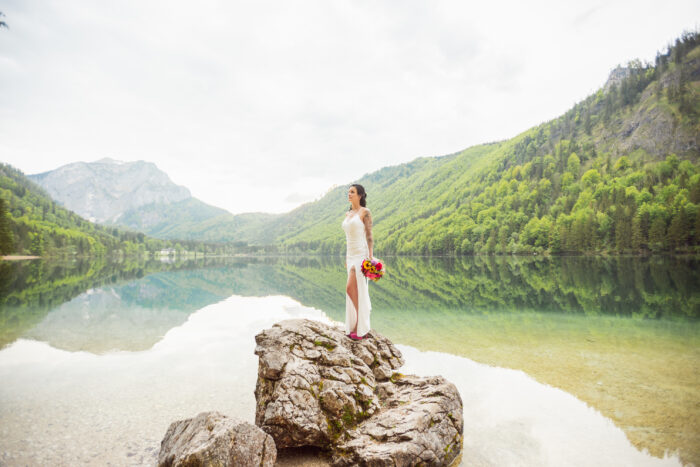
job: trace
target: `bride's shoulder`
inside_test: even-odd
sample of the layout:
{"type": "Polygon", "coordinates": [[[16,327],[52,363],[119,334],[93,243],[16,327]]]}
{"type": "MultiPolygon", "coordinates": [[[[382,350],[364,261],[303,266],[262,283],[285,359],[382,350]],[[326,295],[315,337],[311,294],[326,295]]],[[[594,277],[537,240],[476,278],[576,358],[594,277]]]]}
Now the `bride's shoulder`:
{"type": "Polygon", "coordinates": [[[363,217],[363,219],[366,215],[370,215],[371,213],[370,209],[366,207],[361,207],[360,210],[361,217],[363,217]]]}

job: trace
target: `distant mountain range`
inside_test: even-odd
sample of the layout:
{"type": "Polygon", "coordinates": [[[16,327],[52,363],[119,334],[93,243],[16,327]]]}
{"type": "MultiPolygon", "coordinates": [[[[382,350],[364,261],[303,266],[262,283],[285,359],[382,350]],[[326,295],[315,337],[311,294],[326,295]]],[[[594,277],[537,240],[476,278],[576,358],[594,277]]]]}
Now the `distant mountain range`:
{"type": "Polygon", "coordinates": [[[107,158],[92,162],[78,162],[69,164],[50,171],[29,176],[29,178],[41,186],[56,200],[68,209],[93,222],[104,223],[116,223],[125,212],[155,203],[170,204],[193,198],[188,189],[174,184],[165,173],[160,170],[152,163],[142,161],[132,162],[122,162],[107,158]]]}
{"type": "Polygon", "coordinates": [[[124,162],[107,158],[92,162],[76,162],[42,173],[28,176],[47,191],[55,200],[68,209],[93,222],[124,227],[161,238],[178,238],[189,239],[194,236],[187,233],[188,226],[197,225],[217,217],[230,219],[234,216],[223,209],[206,204],[193,197],[188,189],[172,182],[166,173],[160,170],[155,164],[143,161],[124,162]]]}
{"type": "MultiPolygon", "coordinates": [[[[614,69],[606,85],[561,116],[505,141],[475,146],[447,156],[422,158],[371,173],[356,181],[366,186],[373,215],[378,253],[415,254],[465,254],[478,253],[696,251],[700,240],[700,33],[685,33],[664,53],[658,53],[654,65],[636,61],[614,69]]],[[[346,186],[336,187],[319,200],[301,206],[285,214],[254,213],[234,215],[190,197],[189,191],[172,183],[165,174],[147,162],[124,163],[104,159],[94,163],[78,163],[32,177],[64,205],[86,217],[134,229],[161,238],[276,245],[278,251],[295,252],[340,253],[345,249],[340,223],[347,208],[346,186]]]]}

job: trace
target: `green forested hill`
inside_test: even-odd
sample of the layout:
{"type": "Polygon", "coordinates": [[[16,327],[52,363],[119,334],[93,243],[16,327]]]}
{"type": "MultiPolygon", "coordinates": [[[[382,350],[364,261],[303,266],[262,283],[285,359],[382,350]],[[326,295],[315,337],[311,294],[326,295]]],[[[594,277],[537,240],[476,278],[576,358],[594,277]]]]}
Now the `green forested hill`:
{"type": "Polygon", "coordinates": [[[127,255],[142,253],[147,249],[154,250],[169,246],[167,242],[146,238],[144,234],[103,227],[88,221],[55,203],[47,193],[18,170],[6,164],[0,164],[0,231],[6,233],[0,240],[0,253],[6,254],[10,253],[44,255],[61,255],[65,254],[96,255],[119,251],[127,255]]]}
{"type": "MultiPolygon", "coordinates": [[[[171,239],[190,239],[199,241],[218,242],[231,242],[243,244],[251,243],[267,245],[273,243],[274,237],[267,235],[267,226],[280,214],[258,213],[247,213],[236,215],[226,213],[203,220],[194,219],[176,224],[171,222],[164,222],[146,230],[147,234],[158,238],[171,239]]],[[[163,216],[169,212],[178,208],[183,204],[188,204],[186,208],[190,211],[197,207],[194,202],[188,201],[172,204],[167,206],[153,205],[138,209],[139,213],[159,209],[159,215],[163,216]]]]}
{"type": "Polygon", "coordinates": [[[29,179],[20,171],[8,165],[0,163],[0,254],[29,254],[43,256],[100,256],[105,255],[142,256],[148,252],[156,252],[165,248],[220,254],[246,253],[253,252],[242,244],[216,244],[187,241],[173,241],[150,238],[141,233],[127,231],[113,227],[105,227],[88,221],[55,203],[45,191],[29,179]]]}
{"type": "MultiPolygon", "coordinates": [[[[421,254],[626,252],[697,251],[700,235],[700,33],[686,33],[651,65],[635,61],[613,73],[617,78],[558,118],[531,129],[507,141],[473,147],[447,157],[425,158],[372,173],[358,180],[368,191],[368,205],[373,214],[377,254],[421,254]]],[[[249,241],[273,239],[284,251],[344,252],[344,236],[340,227],[347,204],[345,187],[338,187],[323,198],[277,218],[265,226],[266,238],[245,237],[249,241]]]]}
{"type": "Polygon", "coordinates": [[[212,219],[221,218],[226,216],[233,217],[233,215],[222,209],[211,206],[193,197],[176,202],[166,203],[155,203],[131,209],[122,214],[115,223],[109,225],[123,226],[131,230],[141,231],[150,236],[167,239],[184,239],[193,238],[204,239],[197,232],[204,230],[202,226],[212,219]]]}

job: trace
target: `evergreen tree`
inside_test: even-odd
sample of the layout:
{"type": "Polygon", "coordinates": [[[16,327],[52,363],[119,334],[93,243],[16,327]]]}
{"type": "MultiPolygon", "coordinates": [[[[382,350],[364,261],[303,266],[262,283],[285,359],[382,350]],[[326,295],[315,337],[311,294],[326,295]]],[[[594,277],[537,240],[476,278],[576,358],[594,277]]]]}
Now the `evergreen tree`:
{"type": "Polygon", "coordinates": [[[499,229],[498,236],[498,251],[503,254],[506,250],[508,241],[509,232],[509,228],[506,224],[499,229]]]}
{"type": "Polygon", "coordinates": [[[619,251],[623,251],[631,247],[631,242],[632,230],[629,218],[624,207],[621,207],[616,210],[617,218],[615,225],[615,241],[616,247],[619,251]]]}
{"type": "Polygon", "coordinates": [[[664,242],[666,235],[666,223],[664,219],[660,216],[656,216],[653,220],[649,232],[649,247],[654,251],[661,250],[664,246],[664,242]]]}
{"type": "Polygon", "coordinates": [[[641,225],[641,220],[639,216],[635,216],[632,221],[632,227],[631,225],[632,234],[630,247],[636,251],[640,250],[643,244],[643,239],[641,225]]]}
{"type": "Polygon", "coordinates": [[[569,235],[569,242],[568,246],[571,251],[583,251],[584,249],[586,239],[585,238],[585,222],[583,218],[577,217],[571,225],[571,229],[569,235]]]}
{"type": "Polygon", "coordinates": [[[679,38],[677,38],[671,54],[672,61],[676,64],[680,64],[682,59],[684,55],[684,42],[679,38]]]}
{"type": "Polygon", "coordinates": [[[497,243],[497,230],[493,229],[490,235],[486,244],[486,249],[487,253],[492,254],[496,251],[495,250],[497,243]]]}
{"type": "Polygon", "coordinates": [[[682,207],[673,215],[667,234],[668,240],[667,244],[673,248],[678,248],[686,245],[688,233],[687,222],[685,211],[682,207]]]}
{"type": "Polygon", "coordinates": [[[550,251],[555,254],[560,253],[562,250],[561,227],[557,225],[553,225],[549,232],[549,243],[550,251]]]}
{"type": "Polygon", "coordinates": [[[592,124],[591,119],[590,110],[587,109],[585,113],[584,128],[585,133],[590,136],[591,134],[592,128],[592,124]]]}
{"type": "Polygon", "coordinates": [[[33,235],[31,243],[30,252],[34,255],[41,256],[44,252],[44,241],[42,233],[37,233],[33,235]]]}
{"type": "Polygon", "coordinates": [[[14,240],[12,232],[10,228],[10,221],[5,200],[0,197],[0,254],[4,255],[14,252],[14,240]]]}

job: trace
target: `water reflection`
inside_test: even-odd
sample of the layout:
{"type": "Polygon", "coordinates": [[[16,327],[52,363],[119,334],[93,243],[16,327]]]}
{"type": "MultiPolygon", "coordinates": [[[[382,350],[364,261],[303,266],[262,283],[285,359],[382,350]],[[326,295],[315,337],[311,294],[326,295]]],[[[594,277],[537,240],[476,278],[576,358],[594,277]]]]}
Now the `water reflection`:
{"type": "MultiPolygon", "coordinates": [[[[25,334],[25,337],[47,342],[53,347],[73,351],[88,351],[96,353],[118,350],[145,350],[150,348],[164,336],[167,331],[185,322],[190,313],[199,308],[189,308],[181,309],[156,305],[147,306],[132,299],[142,297],[147,299],[151,295],[160,295],[168,290],[152,286],[153,276],[122,287],[104,287],[97,289],[91,289],[72,300],[61,305],[52,311],[39,323],[25,334]],[[138,289],[136,297],[128,295],[134,288],[138,289]]],[[[207,297],[203,304],[210,303],[219,297],[207,297]]]]}
{"type": "Polygon", "coordinates": [[[14,262],[0,261],[0,348],[15,340],[44,319],[48,313],[91,289],[123,284],[158,271],[183,269],[197,267],[205,267],[207,263],[190,261],[173,264],[163,264],[158,261],[118,261],[114,262],[101,260],[52,261],[34,260],[14,262]]]}
{"type": "MultiPolygon", "coordinates": [[[[183,323],[189,313],[234,294],[245,296],[286,295],[325,312],[338,321],[343,319],[345,274],[341,257],[281,258],[193,261],[170,264],[157,262],[127,263],[83,262],[69,263],[32,262],[28,263],[0,263],[0,345],[5,345],[22,335],[51,343],[59,348],[100,352],[116,349],[139,350],[149,348],[170,328],[183,323]]],[[[583,257],[537,258],[472,257],[460,258],[404,258],[387,258],[388,274],[378,283],[370,284],[374,308],[373,325],[382,332],[422,325],[427,317],[445,324],[464,322],[468,315],[540,313],[666,319],[678,322],[695,321],[700,315],[700,280],[697,260],[693,258],[587,258],[583,257]]],[[[521,318],[503,317],[507,323],[522,327],[521,318]]]]}

